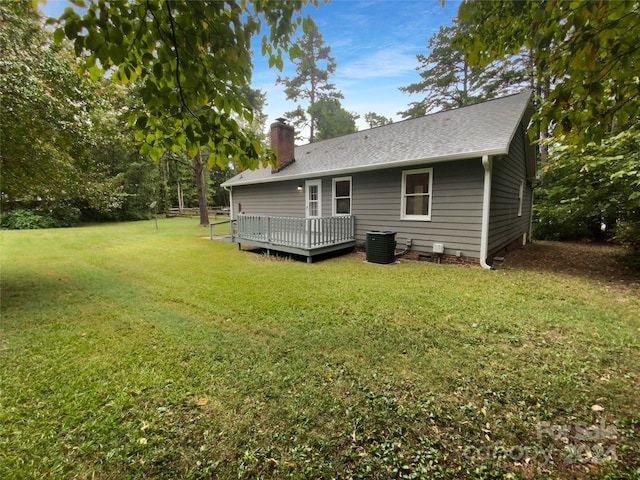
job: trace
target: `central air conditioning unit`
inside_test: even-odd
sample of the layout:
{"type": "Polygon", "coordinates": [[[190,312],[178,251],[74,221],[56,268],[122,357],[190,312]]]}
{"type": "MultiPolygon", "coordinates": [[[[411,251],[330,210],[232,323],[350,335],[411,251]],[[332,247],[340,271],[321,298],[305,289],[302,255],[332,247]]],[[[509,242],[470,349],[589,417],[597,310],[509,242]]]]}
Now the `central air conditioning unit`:
{"type": "Polygon", "coordinates": [[[395,249],[396,245],[395,236],[396,236],[395,232],[387,231],[371,231],[366,233],[366,261],[371,263],[384,264],[390,264],[395,262],[395,249]]]}

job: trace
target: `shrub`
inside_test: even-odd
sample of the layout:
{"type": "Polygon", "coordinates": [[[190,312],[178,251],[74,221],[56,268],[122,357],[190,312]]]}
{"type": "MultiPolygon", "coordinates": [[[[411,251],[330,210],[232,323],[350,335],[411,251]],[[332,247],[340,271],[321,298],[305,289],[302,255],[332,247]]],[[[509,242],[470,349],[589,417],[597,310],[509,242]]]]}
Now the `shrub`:
{"type": "Polygon", "coordinates": [[[53,207],[47,207],[42,205],[31,208],[19,208],[7,211],[2,215],[1,224],[2,228],[19,230],[28,229],[54,228],[75,226],[80,223],[80,210],[70,205],[62,204],[53,207]]]}
{"type": "Polygon", "coordinates": [[[58,226],[57,222],[52,217],[39,214],[31,210],[23,209],[16,209],[2,216],[2,227],[9,229],[17,229],[19,230],[26,229],[53,228],[58,226]]]}

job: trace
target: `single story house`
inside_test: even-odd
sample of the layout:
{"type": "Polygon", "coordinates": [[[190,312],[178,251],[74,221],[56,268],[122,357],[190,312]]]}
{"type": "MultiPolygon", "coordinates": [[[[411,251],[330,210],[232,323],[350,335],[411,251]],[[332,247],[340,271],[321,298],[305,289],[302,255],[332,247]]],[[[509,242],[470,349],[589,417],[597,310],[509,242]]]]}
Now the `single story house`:
{"type": "Polygon", "coordinates": [[[532,91],[519,93],[473,105],[402,121],[319,142],[295,147],[293,127],[280,120],[271,125],[271,145],[278,155],[278,165],[243,171],[223,184],[231,193],[231,213],[234,224],[232,242],[305,255],[310,263],[313,255],[366,243],[368,231],[395,232],[399,247],[429,254],[438,253],[475,259],[485,268],[489,268],[493,255],[511,245],[528,241],[531,229],[532,185],[536,171],[536,151],[526,132],[532,112],[532,91]]]}

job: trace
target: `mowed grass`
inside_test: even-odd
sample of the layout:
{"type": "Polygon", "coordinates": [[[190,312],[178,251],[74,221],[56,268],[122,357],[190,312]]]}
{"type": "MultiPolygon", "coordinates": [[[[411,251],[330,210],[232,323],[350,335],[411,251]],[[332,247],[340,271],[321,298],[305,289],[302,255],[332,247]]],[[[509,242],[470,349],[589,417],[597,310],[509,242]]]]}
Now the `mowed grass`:
{"type": "Polygon", "coordinates": [[[521,271],[494,271],[412,261],[390,266],[365,264],[359,254],[308,264],[238,251],[236,245],[203,239],[209,231],[195,226],[192,218],[146,222],[51,230],[2,232],[2,322],[0,352],[0,479],[68,478],[270,478],[636,478],[640,471],[640,303],[637,290],[616,290],[578,278],[521,271]]]}

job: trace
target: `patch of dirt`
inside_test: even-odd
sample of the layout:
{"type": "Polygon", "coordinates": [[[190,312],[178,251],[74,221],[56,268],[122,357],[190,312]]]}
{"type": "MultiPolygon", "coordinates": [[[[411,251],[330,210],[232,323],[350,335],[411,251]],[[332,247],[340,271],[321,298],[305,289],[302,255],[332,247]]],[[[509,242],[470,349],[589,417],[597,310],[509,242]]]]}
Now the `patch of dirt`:
{"type": "Polygon", "coordinates": [[[576,276],[584,277],[609,287],[619,289],[640,289],[640,274],[621,263],[621,259],[627,252],[624,247],[614,245],[566,242],[540,241],[535,241],[521,248],[516,249],[504,255],[504,263],[497,269],[527,270],[560,273],[576,276]]]}

